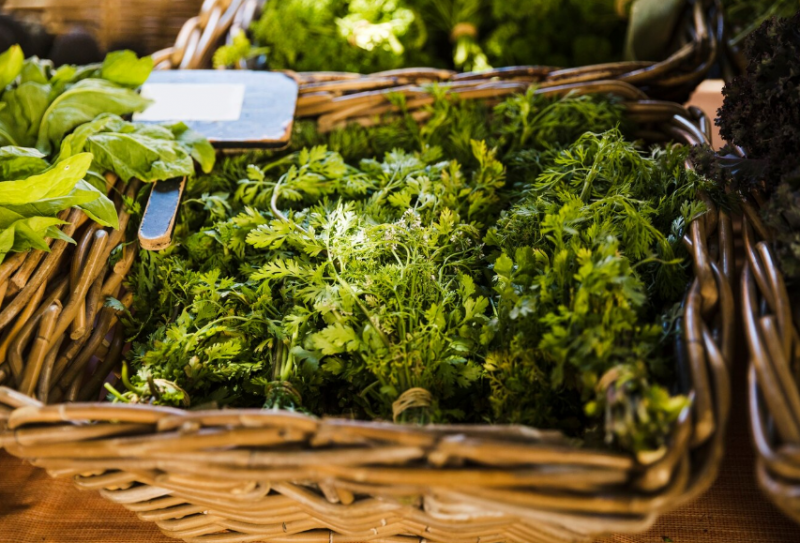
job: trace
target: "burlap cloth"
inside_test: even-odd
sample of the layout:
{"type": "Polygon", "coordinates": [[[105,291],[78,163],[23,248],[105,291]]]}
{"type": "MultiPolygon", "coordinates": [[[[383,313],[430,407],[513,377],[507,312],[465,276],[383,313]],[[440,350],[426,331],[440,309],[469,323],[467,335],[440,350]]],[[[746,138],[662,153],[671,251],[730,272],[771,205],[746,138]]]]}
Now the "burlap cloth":
{"type": "MultiPolygon", "coordinates": [[[[745,377],[747,348],[740,332],[737,352],[740,356],[735,365],[732,415],[728,433],[726,457],[718,480],[708,493],[691,504],[662,518],[647,533],[635,536],[619,535],[604,539],[601,543],[662,543],[670,541],[677,543],[800,543],[800,528],[785,517],[763,497],[756,485],[754,473],[754,456],[749,434],[745,377]]],[[[163,543],[175,541],[161,534],[154,524],[142,522],[132,513],[103,499],[96,493],[78,491],[69,480],[52,480],[41,470],[35,469],[4,453],[0,453],[0,542],[29,543],[163,543]]],[[[707,83],[692,100],[713,116],[719,103],[719,84],[707,83]]]]}

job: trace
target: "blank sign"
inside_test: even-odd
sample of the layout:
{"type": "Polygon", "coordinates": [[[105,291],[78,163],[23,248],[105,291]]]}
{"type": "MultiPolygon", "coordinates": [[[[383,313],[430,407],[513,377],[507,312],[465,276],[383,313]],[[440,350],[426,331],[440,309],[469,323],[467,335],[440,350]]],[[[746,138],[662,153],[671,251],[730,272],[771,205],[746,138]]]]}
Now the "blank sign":
{"type": "Polygon", "coordinates": [[[245,84],[166,83],[144,83],[140,95],[154,102],[143,112],[134,114],[134,121],[236,121],[240,119],[244,100],[245,84]]]}
{"type": "Polygon", "coordinates": [[[206,137],[217,148],[237,149],[246,148],[273,148],[286,146],[290,140],[298,93],[298,83],[284,73],[240,70],[158,70],[153,72],[142,88],[142,95],[155,101],[144,113],[136,114],[134,119],[141,122],[158,122],[183,121],[191,128],[206,137]]]}

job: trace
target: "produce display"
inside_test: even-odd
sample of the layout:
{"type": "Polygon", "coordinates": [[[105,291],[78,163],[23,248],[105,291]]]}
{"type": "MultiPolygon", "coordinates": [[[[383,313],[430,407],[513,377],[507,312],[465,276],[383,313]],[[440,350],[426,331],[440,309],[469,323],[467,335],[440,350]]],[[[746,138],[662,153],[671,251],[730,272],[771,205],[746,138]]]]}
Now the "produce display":
{"type": "Polygon", "coordinates": [[[765,224],[772,228],[776,252],[781,262],[782,271],[792,286],[796,286],[800,273],[800,193],[798,189],[800,174],[800,106],[797,79],[800,74],[800,36],[797,29],[800,24],[800,11],[789,19],[769,19],[749,36],[746,42],[745,53],[748,60],[747,71],[727,85],[723,91],[725,98],[717,121],[722,136],[728,144],[717,154],[708,149],[698,149],[695,158],[696,165],[710,177],[746,194],[755,191],[768,198],[761,214],[765,224]],[[746,158],[740,157],[737,148],[745,150],[746,158]]]}
{"type": "Polygon", "coordinates": [[[291,150],[225,158],[212,173],[189,179],[171,248],[161,252],[141,252],[125,284],[135,297],[124,326],[132,345],[118,387],[107,386],[115,401],[194,407],[206,405],[277,408],[324,415],[421,423],[475,422],[512,423],[560,429],[586,440],[637,452],[659,450],[688,398],[671,392],[678,306],[690,277],[690,261],[681,241],[685,225],[705,208],[696,198],[701,191],[715,193],[707,181],[683,168],[688,149],[677,145],[653,151],[624,138],[620,108],[611,100],[584,97],[546,98],[532,92],[507,99],[494,108],[439,96],[424,127],[404,117],[368,129],[357,125],[322,135],[311,122],[297,124],[291,150]]]}
{"type": "MultiPolygon", "coordinates": [[[[243,34],[235,37],[232,44],[219,49],[213,60],[217,66],[231,65],[243,58],[264,55],[269,68],[302,71],[345,71],[369,73],[409,66],[430,66],[463,70],[483,70],[491,67],[538,64],[556,66],[576,66],[622,60],[625,56],[627,24],[631,1],[603,0],[287,0],[280,2],[267,2],[260,17],[251,27],[253,43],[243,34]]],[[[668,10],[682,9],[684,1],[666,3],[668,10]]],[[[649,0],[635,0],[643,4],[654,4],[649,0]]],[[[662,60],[658,58],[641,58],[637,60],[662,60]]]]}

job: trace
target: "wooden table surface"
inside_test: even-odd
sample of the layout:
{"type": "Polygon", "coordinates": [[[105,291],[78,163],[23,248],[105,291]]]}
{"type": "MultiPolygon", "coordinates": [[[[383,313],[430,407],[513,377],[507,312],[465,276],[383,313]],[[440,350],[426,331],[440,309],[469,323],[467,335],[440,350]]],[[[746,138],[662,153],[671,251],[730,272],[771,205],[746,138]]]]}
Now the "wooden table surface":
{"type": "MultiPolygon", "coordinates": [[[[749,434],[745,380],[747,350],[742,334],[736,334],[740,341],[733,382],[733,406],[728,434],[726,455],[718,480],[710,491],[693,503],[660,519],[648,533],[632,536],[617,535],[606,538],[601,543],[662,543],[670,541],[677,543],[800,543],[800,527],[792,523],[765,499],[757,487],[754,472],[754,455],[749,434]]],[[[0,542],[19,543],[166,543],[174,540],[162,535],[155,525],[143,522],[122,507],[108,502],[95,493],[78,491],[69,480],[52,480],[41,470],[35,469],[0,451],[0,542]]],[[[713,116],[720,102],[719,83],[706,82],[692,100],[713,116]]]]}

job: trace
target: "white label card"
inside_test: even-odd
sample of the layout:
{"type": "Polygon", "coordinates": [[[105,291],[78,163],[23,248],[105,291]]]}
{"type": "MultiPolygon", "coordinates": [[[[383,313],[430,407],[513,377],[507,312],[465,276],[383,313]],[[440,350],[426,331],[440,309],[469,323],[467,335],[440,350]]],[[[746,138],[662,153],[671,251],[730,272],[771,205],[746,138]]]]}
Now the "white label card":
{"type": "Polygon", "coordinates": [[[154,102],[143,112],[134,114],[133,120],[161,122],[172,121],[236,121],[240,118],[244,100],[245,84],[163,83],[144,83],[140,94],[154,102]]]}

